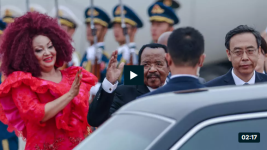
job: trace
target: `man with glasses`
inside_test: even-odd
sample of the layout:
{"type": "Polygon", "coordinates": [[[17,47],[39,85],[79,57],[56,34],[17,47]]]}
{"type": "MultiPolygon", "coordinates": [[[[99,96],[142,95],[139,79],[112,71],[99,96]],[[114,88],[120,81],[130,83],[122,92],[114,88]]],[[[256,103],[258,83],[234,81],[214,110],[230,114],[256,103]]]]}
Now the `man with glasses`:
{"type": "Polygon", "coordinates": [[[227,50],[226,51],[229,61],[231,61],[233,68],[224,75],[217,78],[206,83],[205,85],[209,87],[215,86],[232,85],[246,85],[258,83],[267,81],[267,75],[261,73],[255,72],[255,68],[257,65],[258,60],[261,53],[261,34],[252,28],[245,25],[241,25],[228,32],[225,38],[225,45],[227,50]]]}

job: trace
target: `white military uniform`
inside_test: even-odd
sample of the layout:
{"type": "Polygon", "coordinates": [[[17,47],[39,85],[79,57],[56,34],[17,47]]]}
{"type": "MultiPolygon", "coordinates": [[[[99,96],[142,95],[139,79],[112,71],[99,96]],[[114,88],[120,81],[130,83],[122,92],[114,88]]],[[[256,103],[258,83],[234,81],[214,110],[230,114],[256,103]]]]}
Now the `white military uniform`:
{"type": "Polygon", "coordinates": [[[14,18],[16,18],[22,16],[24,14],[22,10],[19,8],[15,6],[11,5],[6,5],[2,7],[1,8],[1,17],[3,21],[4,22],[8,24],[9,23],[10,23],[14,22],[14,18]]]}
{"type": "MultiPolygon", "coordinates": [[[[59,21],[60,23],[72,28],[74,23],[77,29],[80,25],[81,27],[81,22],[71,10],[65,6],[60,5],[59,8],[59,13],[58,11],[59,17],[59,21]]],[[[81,61],[79,53],[76,50],[72,55],[72,61],[70,62],[68,62],[68,66],[80,66],[81,61]]],[[[54,8],[51,12],[51,16],[54,17],[56,17],[56,9],[54,8]]],[[[76,46],[74,45],[76,44],[72,43],[71,42],[72,46],[76,46]]]]}

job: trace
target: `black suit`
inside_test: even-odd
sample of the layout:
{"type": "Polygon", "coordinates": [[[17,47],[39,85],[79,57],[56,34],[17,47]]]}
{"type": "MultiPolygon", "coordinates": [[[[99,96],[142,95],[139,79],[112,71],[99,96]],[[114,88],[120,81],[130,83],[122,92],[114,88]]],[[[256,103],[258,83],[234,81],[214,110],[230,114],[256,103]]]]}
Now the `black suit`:
{"type": "MultiPolygon", "coordinates": [[[[201,84],[205,84],[206,82],[207,81],[203,78],[199,77],[199,80],[201,84]]],[[[168,83],[172,75],[170,74],[172,73],[169,73],[166,79],[167,84],[168,83]]]]}
{"type": "Polygon", "coordinates": [[[170,79],[170,80],[165,86],[161,87],[158,89],[152,92],[146,94],[139,97],[137,98],[139,98],[152,95],[164,93],[168,92],[177,91],[185,90],[196,89],[202,88],[206,87],[202,84],[201,84],[199,79],[197,78],[186,76],[180,76],[182,77],[177,77],[170,79]]]}
{"type": "MultiPolygon", "coordinates": [[[[216,78],[206,83],[205,86],[209,87],[220,86],[231,85],[235,85],[235,84],[232,74],[232,69],[230,69],[226,74],[216,78]]],[[[267,80],[267,75],[265,74],[259,73],[255,71],[255,83],[266,82],[267,80]]]]}
{"type": "Polygon", "coordinates": [[[101,86],[92,103],[90,104],[88,116],[88,122],[91,126],[96,127],[100,126],[103,122],[104,122],[116,111],[121,107],[127,103],[132,101],[136,99],[136,97],[140,96],[149,92],[150,92],[146,85],[121,85],[117,87],[117,89],[112,93],[107,93],[101,86]]]}

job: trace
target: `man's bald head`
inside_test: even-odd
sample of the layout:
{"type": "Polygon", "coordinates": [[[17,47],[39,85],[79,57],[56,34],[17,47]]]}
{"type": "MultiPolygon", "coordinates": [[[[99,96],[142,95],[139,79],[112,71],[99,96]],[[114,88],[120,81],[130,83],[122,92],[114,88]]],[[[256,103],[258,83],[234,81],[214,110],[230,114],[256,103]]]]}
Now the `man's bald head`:
{"type": "Polygon", "coordinates": [[[162,33],[158,39],[158,43],[163,45],[167,46],[167,44],[169,37],[170,36],[172,32],[170,31],[166,32],[163,33],[163,35],[162,33]]]}

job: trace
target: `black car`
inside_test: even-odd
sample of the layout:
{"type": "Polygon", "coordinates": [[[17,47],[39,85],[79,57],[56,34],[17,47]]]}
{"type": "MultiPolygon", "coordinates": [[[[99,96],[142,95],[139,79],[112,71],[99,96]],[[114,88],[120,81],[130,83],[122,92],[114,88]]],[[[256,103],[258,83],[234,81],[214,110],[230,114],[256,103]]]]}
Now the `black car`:
{"type": "Polygon", "coordinates": [[[119,110],[98,129],[75,148],[75,150],[167,150],[267,150],[267,84],[260,84],[238,87],[234,86],[195,90],[169,93],[147,97],[131,102],[119,110]]]}

